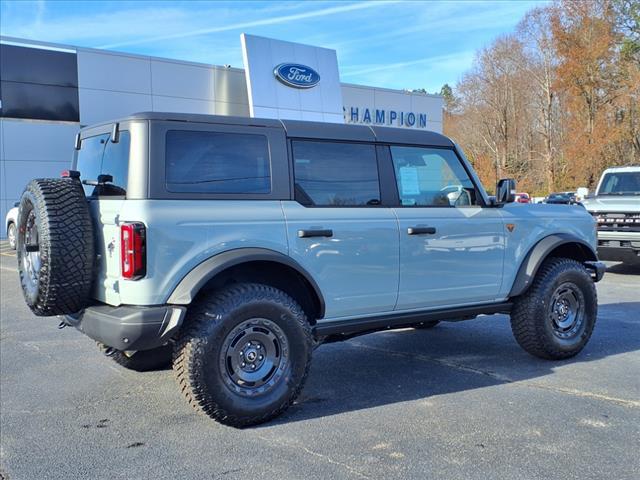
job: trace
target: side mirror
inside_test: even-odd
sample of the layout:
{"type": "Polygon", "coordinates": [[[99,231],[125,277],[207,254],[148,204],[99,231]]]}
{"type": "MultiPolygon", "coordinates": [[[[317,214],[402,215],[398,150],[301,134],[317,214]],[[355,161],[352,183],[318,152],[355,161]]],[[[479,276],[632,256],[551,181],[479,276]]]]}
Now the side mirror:
{"type": "Polygon", "coordinates": [[[502,179],[498,181],[496,188],[496,204],[502,204],[511,203],[515,201],[516,189],[516,183],[514,179],[502,179]]]}

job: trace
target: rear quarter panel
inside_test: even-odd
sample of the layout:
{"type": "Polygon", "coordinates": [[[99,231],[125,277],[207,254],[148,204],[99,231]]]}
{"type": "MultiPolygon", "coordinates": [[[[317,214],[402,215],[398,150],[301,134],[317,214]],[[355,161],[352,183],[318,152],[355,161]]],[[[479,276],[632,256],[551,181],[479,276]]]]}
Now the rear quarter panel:
{"type": "MultiPolygon", "coordinates": [[[[118,262],[117,285],[118,297],[112,296],[121,304],[144,305],[164,304],[174,289],[186,274],[201,262],[223,251],[245,247],[267,248],[284,254],[288,251],[285,225],[280,201],[192,200],[125,200],[114,223],[131,222],[143,222],[147,229],[147,274],[143,279],[131,281],[120,278],[118,262]]],[[[115,239],[118,246],[116,254],[119,260],[119,237],[115,239]]],[[[109,263],[109,268],[113,269],[113,263],[109,263]]],[[[107,245],[110,239],[105,239],[107,245]]]]}
{"type": "Polygon", "coordinates": [[[547,236],[558,233],[569,234],[585,241],[595,250],[597,245],[594,219],[584,208],[578,205],[522,204],[512,203],[504,206],[500,211],[506,226],[513,224],[513,231],[506,230],[504,273],[501,294],[506,298],[513,284],[518,271],[525,257],[538,242],[547,236]]]}

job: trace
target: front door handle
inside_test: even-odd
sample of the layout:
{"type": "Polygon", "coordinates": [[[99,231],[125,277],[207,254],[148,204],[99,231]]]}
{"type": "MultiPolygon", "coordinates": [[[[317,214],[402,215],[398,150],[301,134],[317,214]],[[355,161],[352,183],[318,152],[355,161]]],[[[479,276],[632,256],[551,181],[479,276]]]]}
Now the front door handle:
{"type": "Polygon", "coordinates": [[[407,230],[408,235],[434,234],[436,233],[436,228],[434,227],[421,227],[415,226],[417,227],[409,227],[407,230]]]}
{"type": "Polygon", "coordinates": [[[323,237],[332,237],[334,232],[330,229],[310,229],[308,230],[298,230],[298,238],[323,237]]]}

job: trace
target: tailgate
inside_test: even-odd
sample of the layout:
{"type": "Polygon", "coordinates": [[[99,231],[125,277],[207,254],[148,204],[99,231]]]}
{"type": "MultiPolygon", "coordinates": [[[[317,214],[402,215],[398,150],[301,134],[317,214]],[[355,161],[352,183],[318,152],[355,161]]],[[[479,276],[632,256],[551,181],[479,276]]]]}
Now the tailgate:
{"type": "Polygon", "coordinates": [[[121,276],[120,267],[120,239],[119,214],[125,200],[100,198],[89,200],[94,229],[96,260],[95,282],[93,286],[92,295],[96,300],[112,305],[120,305],[119,285],[121,276]]]}

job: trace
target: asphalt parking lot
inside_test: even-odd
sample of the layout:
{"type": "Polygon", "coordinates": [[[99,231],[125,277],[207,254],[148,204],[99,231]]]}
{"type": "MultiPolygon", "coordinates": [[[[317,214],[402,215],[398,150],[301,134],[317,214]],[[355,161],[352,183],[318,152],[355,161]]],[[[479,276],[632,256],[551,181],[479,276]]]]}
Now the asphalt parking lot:
{"type": "Polygon", "coordinates": [[[146,373],[128,372],[100,354],[93,342],[73,329],[57,330],[57,320],[34,317],[24,304],[17,280],[15,258],[3,242],[0,252],[1,327],[0,332],[0,478],[17,479],[134,478],[245,479],[273,478],[336,479],[418,478],[451,479],[638,479],[640,470],[640,271],[613,264],[598,287],[600,308],[598,323],[590,343],[576,359],[559,362],[540,361],[523,352],[513,340],[506,316],[482,317],[474,321],[442,324],[432,330],[405,330],[373,334],[316,349],[310,377],[300,400],[283,416],[268,424],[240,431],[220,425],[193,411],[182,398],[170,370],[146,373]]]}

